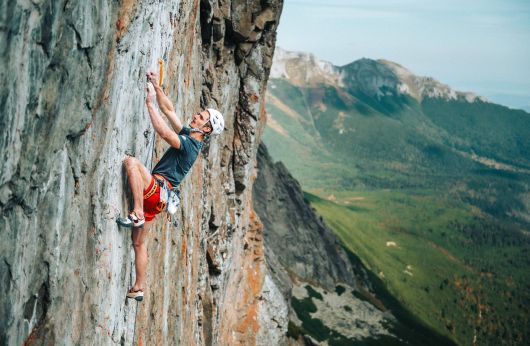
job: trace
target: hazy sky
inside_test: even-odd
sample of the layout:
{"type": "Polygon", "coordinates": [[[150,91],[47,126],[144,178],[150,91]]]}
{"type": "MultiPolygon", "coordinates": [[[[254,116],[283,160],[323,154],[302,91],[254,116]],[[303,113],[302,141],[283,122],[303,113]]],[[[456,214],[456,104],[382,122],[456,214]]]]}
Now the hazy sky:
{"type": "Polygon", "coordinates": [[[376,59],[383,58],[397,62],[419,75],[431,76],[457,90],[477,92],[493,101],[516,107],[530,107],[530,0],[326,0],[285,0],[278,35],[278,45],[284,49],[310,52],[337,65],[343,65],[362,57],[376,59]]]}

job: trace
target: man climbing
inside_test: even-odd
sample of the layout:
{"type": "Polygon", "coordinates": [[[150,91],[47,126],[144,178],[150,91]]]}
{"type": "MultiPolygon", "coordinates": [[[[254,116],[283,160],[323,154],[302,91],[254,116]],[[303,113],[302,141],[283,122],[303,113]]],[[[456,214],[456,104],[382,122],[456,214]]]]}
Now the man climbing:
{"type": "Polygon", "coordinates": [[[127,293],[127,297],[142,301],[145,287],[145,277],[147,266],[147,249],[144,243],[144,238],[155,216],[166,208],[167,201],[160,197],[167,191],[177,187],[188,172],[199,154],[205,138],[212,134],[217,135],[221,133],[224,128],[224,120],[222,114],[214,109],[207,109],[194,115],[188,127],[184,127],[181,121],[176,115],[173,105],[158,84],[157,75],[149,70],[146,74],[148,78],[146,104],[151,121],[155,130],[170,146],[151,173],[139,160],[131,156],[127,156],[123,161],[126,169],[134,203],[133,209],[126,218],[118,218],[117,223],[124,227],[132,227],[132,238],[135,255],[136,281],[127,293]],[[155,96],[160,109],[167,118],[172,128],[168,126],[158,111],[154,103],[155,96]]]}

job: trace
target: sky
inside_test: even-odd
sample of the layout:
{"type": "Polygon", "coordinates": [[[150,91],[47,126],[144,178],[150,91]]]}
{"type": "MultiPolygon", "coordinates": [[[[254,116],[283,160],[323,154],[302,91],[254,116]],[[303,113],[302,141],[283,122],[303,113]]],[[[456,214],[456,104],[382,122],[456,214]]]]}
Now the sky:
{"type": "Polygon", "coordinates": [[[321,59],[340,66],[363,57],[374,59],[385,59],[397,62],[418,75],[433,77],[459,91],[472,91],[494,102],[517,108],[524,108],[530,111],[530,0],[341,0],[285,0],[278,30],[277,45],[286,50],[309,52],[321,59]]]}

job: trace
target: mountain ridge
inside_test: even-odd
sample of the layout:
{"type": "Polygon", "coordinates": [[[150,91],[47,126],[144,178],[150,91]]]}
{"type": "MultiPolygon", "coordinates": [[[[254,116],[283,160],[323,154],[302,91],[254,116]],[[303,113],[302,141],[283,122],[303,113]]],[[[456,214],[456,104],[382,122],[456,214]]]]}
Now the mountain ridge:
{"type": "Polygon", "coordinates": [[[0,73],[5,81],[0,86],[0,242],[0,345],[230,345],[248,343],[266,345],[281,344],[287,331],[286,308],[271,282],[265,261],[262,227],[252,208],[252,176],[260,135],[265,121],[264,98],[283,1],[197,1],[187,0],[153,1],[42,1],[3,1],[0,6],[0,73]],[[141,303],[126,298],[127,291],[134,283],[135,267],[130,230],[119,229],[115,219],[133,209],[130,190],[122,160],[131,154],[150,169],[168,148],[168,143],[156,135],[145,106],[145,70],[159,67],[159,58],[165,62],[163,88],[184,124],[201,109],[216,108],[224,114],[225,131],[205,144],[192,169],[179,186],[183,200],[171,223],[163,211],[144,234],[148,255],[145,297],[141,303]]]}
{"type": "Polygon", "coordinates": [[[479,100],[483,102],[489,102],[487,99],[472,92],[457,91],[431,77],[415,75],[412,71],[395,62],[384,59],[378,59],[362,58],[341,66],[335,66],[330,62],[318,59],[315,55],[310,53],[286,51],[278,47],[274,57],[270,77],[275,79],[285,78],[301,85],[301,81],[312,83],[325,83],[342,87],[353,82],[363,91],[370,95],[380,98],[382,96],[387,95],[390,91],[396,94],[406,94],[414,98],[419,102],[425,97],[439,97],[449,99],[464,99],[468,102],[479,100]]]}

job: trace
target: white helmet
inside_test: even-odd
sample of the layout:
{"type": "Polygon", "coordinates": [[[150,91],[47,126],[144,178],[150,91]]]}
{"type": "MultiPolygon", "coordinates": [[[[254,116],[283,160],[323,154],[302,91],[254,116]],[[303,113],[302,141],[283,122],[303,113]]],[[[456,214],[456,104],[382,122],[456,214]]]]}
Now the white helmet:
{"type": "Polygon", "coordinates": [[[212,130],[211,134],[216,135],[218,135],[223,131],[224,127],[224,120],[223,116],[218,110],[210,108],[207,109],[210,115],[210,120],[209,120],[211,124],[212,130]]]}

